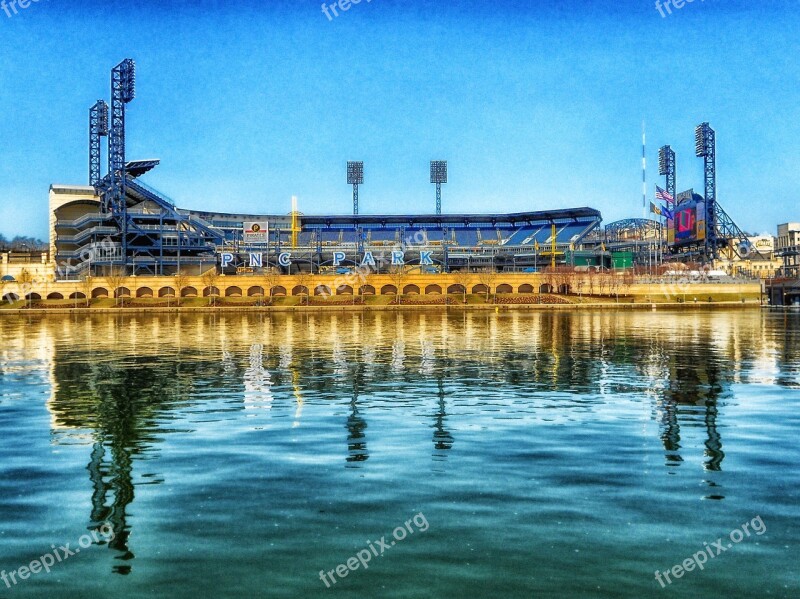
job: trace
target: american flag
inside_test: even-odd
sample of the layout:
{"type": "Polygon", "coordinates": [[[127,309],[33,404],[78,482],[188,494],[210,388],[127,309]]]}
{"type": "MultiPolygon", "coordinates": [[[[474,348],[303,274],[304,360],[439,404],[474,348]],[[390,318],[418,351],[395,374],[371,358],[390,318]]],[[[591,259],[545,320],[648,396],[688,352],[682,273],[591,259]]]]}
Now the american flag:
{"type": "Polygon", "coordinates": [[[674,203],[674,199],[672,195],[670,195],[667,191],[663,189],[656,185],[656,191],[655,198],[670,203],[674,203]]]}

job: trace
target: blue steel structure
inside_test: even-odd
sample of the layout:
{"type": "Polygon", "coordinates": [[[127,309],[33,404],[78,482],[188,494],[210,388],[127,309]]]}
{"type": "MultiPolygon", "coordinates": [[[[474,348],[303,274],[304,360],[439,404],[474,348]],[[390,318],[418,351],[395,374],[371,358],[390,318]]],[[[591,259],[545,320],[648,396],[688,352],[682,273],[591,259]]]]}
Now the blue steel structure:
{"type": "Polygon", "coordinates": [[[436,214],[440,215],[442,212],[441,189],[441,185],[447,183],[448,171],[448,166],[447,161],[439,160],[430,161],[430,182],[436,185],[436,214]]]}
{"type": "Polygon", "coordinates": [[[664,145],[659,150],[659,174],[665,177],[665,189],[673,199],[676,197],[676,156],[670,145],[664,145]]]}
{"type": "Polygon", "coordinates": [[[349,161],[347,164],[347,183],[353,186],[353,215],[359,215],[359,198],[358,194],[359,190],[359,185],[364,183],[364,165],[363,161],[349,161]]]}
{"type": "Polygon", "coordinates": [[[706,221],[705,254],[706,258],[712,260],[717,258],[720,245],[720,240],[717,234],[716,172],[715,147],[715,132],[710,126],[708,122],[704,122],[696,127],[695,135],[696,143],[696,155],[704,159],[705,204],[706,210],[706,221]]]}
{"type": "Polygon", "coordinates": [[[159,164],[158,160],[126,162],[126,107],[135,97],[135,62],[131,59],[125,59],[111,70],[111,107],[101,100],[90,110],[90,182],[100,199],[100,212],[56,224],[57,239],[61,242],[58,247],[57,260],[73,260],[78,255],[91,256],[90,269],[93,274],[102,274],[114,269],[122,270],[128,274],[164,274],[166,268],[173,270],[184,265],[214,263],[216,247],[222,243],[222,235],[198,219],[180,211],[169,198],[137,179],[159,164]],[[108,135],[108,173],[100,178],[100,136],[108,135]]]}
{"type": "Polygon", "coordinates": [[[98,185],[101,177],[101,138],[109,135],[109,108],[107,103],[103,100],[98,100],[90,110],[89,115],[89,185],[93,186],[98,185]]]}

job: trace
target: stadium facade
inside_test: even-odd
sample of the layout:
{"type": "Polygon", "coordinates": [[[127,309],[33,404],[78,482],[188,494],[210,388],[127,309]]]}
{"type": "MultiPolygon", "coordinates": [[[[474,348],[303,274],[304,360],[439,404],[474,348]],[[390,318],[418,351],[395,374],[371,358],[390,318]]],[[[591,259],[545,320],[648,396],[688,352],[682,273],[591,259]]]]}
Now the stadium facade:
{"type": "Polygon", "coordinates": [[[138,179],[133,163],[126,182],[125,228],[113,212],[104,210],[102,199],[93,186],[50,186],[51,254],[55,259],[58,277],[73,279],[86,275],[101,276],[119,268],[129,275],[172,275],[179,271],[196,275],[215,266],[225,274],[255,274],[271,268],[290,275],[300,272],[323,273],[367,265],[379,273],[400,266],[426,273],[485,268],[501,271],[529,270],[552,263],[553,255],[562,263],[570,249],[581,243],[603,221],[599,210],[583,208],[504,214],[368,215],[238,214],[230,214],[178,208],[171,200],[138,179]]]}

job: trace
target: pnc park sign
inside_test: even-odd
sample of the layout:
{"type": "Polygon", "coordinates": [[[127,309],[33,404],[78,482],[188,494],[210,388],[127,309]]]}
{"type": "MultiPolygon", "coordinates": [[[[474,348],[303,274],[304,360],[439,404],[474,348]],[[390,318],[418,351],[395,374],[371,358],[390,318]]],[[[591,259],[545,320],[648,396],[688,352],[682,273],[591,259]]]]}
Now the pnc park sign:
{"type": "MultiPolygon", "coordinates": [[[[362,267],[374,267],[385,260],[382,254],[377,260],[372,251],[365,251],[358,264],[362,267]]],[[[264,253],[250,253],[245,255],[248,268],[261,268],[264,264],[264,253]]],[[[220,256],[220,262],[222,269],[234,264],[238,255],[230,252],[222,252],[220,256]]],[[[405,265],[405,251],[395,250],[390,253],[390,265],[405,265]]],[[[278,254],[277,262],[280,266],[287,267],[292,266],[292,252],[285,251],[278,254]]],[[[419,265],[433,265],[432,251],[419,251],[419,265]]],[[[346,260],[347,256],[345,252],[337,251],[333,253],[332,266],[339,266],[346,260]]]]}

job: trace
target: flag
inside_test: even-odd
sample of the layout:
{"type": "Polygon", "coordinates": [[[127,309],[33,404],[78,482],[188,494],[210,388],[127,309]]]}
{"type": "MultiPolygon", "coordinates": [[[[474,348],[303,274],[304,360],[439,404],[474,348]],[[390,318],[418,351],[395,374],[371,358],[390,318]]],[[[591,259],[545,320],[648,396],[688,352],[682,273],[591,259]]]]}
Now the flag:
{"type": "Polygon", "coordinates": [[[602,252],[606,252],[606,248],[604,243],[601,242],[601,250],[602,252]]]}
{"type": "Polygon", "coordinates": [[[655,214],[661,216],[662,214],[661,208],[653,203],[652,201],[650,204],[650,211],[655,214]]]}
{"type": "Polygon", "coordinates": [[[665,201],[669,203],[674,203],[674,197],[665,190],[656,185],[656,191],[655,198],[661,200],[665,201]]]}
{"type": "Polygon", "coordinates": [[[662,215],[666,218],[670,220],[674,220],[674,212],[665,206],[662,206],[661,209],[662,215]]]}
{"type": "Polygon", "coordinates": [[[535,240],[534,243],[535,251],[539,251],[539,245],[538,240],[535,240]]]}

